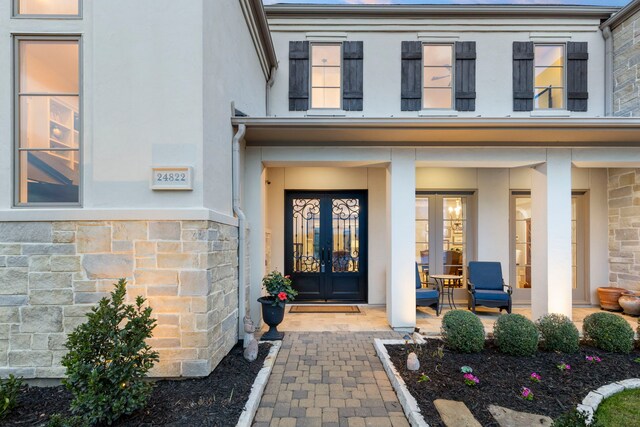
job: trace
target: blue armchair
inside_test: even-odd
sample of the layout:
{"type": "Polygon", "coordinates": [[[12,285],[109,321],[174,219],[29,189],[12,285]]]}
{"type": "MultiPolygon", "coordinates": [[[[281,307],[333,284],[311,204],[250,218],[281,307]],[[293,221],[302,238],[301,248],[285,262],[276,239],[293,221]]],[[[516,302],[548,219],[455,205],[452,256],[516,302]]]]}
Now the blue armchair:
{"type": "Polygon", "coordinates": [[[435,306],[436,315],[439,316],[440,312],[440,293],[438,289],[434,289],[422,288],[422,283],[417,263],[416,263],[415,267],[416,287],[416,306],[428,306],[430,307],[435,306]]]}
{"type": "Polygon", "coordinates": [[[482,306],[499,308],[501,312],[505,308],[509,314],[512,310],[512,290],[511,286],[505,285],[502,274],[501,265],[499,262],[485,262],[471,261],[468,266],[468,308],[475,313],[476,306],[482,306]]]}

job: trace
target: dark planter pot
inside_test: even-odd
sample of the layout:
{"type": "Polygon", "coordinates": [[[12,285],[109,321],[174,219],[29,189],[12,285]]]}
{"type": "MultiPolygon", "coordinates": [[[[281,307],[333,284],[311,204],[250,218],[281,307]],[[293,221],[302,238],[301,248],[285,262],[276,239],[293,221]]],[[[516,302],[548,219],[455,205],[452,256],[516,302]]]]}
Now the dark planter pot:
{"type": "Polygon", "coordinates": [[[622,308],[618,302],[619,298],[626,289],[622,288],[612,287],[599,287],[597,290],[601,308],[604,310],[613,311],[622,311],[622,308]]]}
{"type": "Polygon", "coordinates": [[[261,303],[262,309],[262,317],[264,321],[270,328],[261,338],[263,340],[282,340],[284,336],[284,333],[277,330],[277,326],[282,322],[284,317],[285,306],[273,305],[274,300],[273,297],[262,297],[257,300],[261,303]]]}

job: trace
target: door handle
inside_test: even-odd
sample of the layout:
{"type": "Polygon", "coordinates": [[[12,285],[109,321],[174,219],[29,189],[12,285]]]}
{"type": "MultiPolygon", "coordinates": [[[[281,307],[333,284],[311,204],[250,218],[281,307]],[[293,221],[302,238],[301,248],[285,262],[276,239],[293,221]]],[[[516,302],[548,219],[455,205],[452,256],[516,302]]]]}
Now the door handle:
{"type": "Polygon", "coordinates": [[[323,248],[325,247],[321,248],[321,259],[319,260],[324,261],[325,257],[324,259],[325,253],[325,248],[323,248]]]}

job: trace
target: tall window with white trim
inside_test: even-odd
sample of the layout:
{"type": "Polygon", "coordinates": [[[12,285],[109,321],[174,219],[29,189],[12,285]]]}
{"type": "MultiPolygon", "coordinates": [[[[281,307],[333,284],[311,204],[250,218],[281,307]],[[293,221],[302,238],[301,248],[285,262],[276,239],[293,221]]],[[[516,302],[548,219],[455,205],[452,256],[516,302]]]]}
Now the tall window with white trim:
{"type": "Polygon", "coordinates": [[[38,16],[47,16],[72,17],[80,15],[80,4],[81,0],[14,0],[14,14],[21,17],[38,16]]]}
{"type": "Polygon", "coordinates": [[[16,205],[79,204],[81,125],[82,121],[80,105],[80,42],[78,38],[68,37],[17,37],[15,43],[16,70],[15,74],[16,158],[16,205]]]}
{"type": "Polygon", "coordinates": [[[534,58],[535,84],[534,101],[535,109],[565,109],[565,58],[564,45],[544,45],[535,45],[534,50],[534,58]]]}
{"type": "Polygon", "coordinates": [[[341,109],[341,81],[342,77],[341,72],[341,44],[311,44],[311,108],[316,109],[341,109]]]}
{"type": "Polygon", "coordinates": [[[423,47],[423,109],[453,109],[453,46],[450,44],[425,44],[423,47]]]}

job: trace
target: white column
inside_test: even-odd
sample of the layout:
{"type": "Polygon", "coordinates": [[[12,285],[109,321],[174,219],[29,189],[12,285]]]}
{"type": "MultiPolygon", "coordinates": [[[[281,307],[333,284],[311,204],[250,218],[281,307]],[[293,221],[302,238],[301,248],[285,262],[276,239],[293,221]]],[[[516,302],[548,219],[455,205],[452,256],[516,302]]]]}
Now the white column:
{"type": "Polygon", "coordinates": [[[509,169],[480,168],[478,172],[478,203],[477,226],[478,250],[477,261],[499,261],[502,267],[502,271],[505,282],[509,284],[510,257],[509,208],[510,204],[509,187],[509,169]]]}
{"type": "Polygon", "coordinates": [[[387,224],[389,248],[389,257],[387,273],[386,306],[388,321],[391,327],[397,330],[412,329],[416,326],[415,260],[415,149],[391,149],[391,161],[387,171],[387,224]]]}
{"type": "Polygon", "coordinates": [[[548,313],[558,313],[572,317],[572,274],[571,225],[571,151],[567,149],[547,149],[547,162],[534,168],[532,172],[532,316],[533,321],[548,313]]]}
{"type": "Polygon", "coordinates": [[[249,303],[250,314],[255,325],[259,325],[261,320],[261,308],[257,300],[262,294],[261,284],[265,269],[265,204],[266,198],[265,193],[265,169],[262,163],[260,148],[247,147],[245,162],[245,179],[243,185],[245,213],[247,219],[249,250],[248,248],[249,282],[250,286],[249,303]]]}

